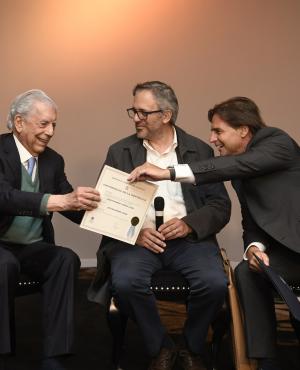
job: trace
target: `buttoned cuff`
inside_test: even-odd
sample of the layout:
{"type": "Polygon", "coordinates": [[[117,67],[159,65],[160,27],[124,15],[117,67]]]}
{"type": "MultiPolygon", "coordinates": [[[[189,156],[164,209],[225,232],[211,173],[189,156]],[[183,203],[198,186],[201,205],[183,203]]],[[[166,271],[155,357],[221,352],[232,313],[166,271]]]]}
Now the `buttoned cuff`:
{"type": "Polygon", "coordinates": [[[179,182],[190,183],[195,183],[195,178],[193,173],[191,169],[188,164],[176,164],[178,165],[174,165],[175,175],[175,181],[179,182]]]}
{"type": "Polygon", "coordinates": [[[243,255],[243,259],[245,260],[249,260],[248,259],[246,256],[248,249],[252,246],[256,246],[261,252],[265,252],[266,248],[264,244],[259,242],[251,242],[253,243],[249,244],[245,251],[243,255]]]}

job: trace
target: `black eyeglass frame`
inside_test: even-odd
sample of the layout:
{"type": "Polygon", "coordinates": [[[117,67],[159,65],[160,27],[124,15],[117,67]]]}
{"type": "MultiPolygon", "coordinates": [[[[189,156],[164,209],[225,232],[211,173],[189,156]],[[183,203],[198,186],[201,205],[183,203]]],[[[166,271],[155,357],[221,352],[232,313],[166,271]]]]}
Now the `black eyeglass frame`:
{"type": "Polygon", "coordinates": [[[132,107],[130,108],[128,108],[127,111],[129,118],[133,119],[136,113],[141,121],[143,119],[147,120],[148,116],[151,114],[158,113],[162,113],[163,111],[162,109],[153,111],[148,111],[138,110],[132,107]]]}

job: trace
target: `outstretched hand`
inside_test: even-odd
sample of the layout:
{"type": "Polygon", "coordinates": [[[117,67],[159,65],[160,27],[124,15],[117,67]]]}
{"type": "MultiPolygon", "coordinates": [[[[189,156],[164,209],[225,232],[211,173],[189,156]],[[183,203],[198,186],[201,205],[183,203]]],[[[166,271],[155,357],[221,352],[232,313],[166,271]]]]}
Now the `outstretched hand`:
{"type": "Polygon", "coordinates": [[[164,169],[154,165],[147,162],[144,163],[144,164],[140,166],[135,168],[130,174],[127,180],[130,182],[143,181],[147,180],[152,181],[169,180],[170,178],[170,173],[168,169],[164,169]]]}
{"type": "Polygon", "coordinates": [[[98,207],[98,203],[100,202],[100,193],[96,189],[89,187],[79,187],[71,193],[66,194],[50,195],[47,206],[47,210],[51,212],[58,211],[73,211],[86,210],[90,211],[98,207]]]}

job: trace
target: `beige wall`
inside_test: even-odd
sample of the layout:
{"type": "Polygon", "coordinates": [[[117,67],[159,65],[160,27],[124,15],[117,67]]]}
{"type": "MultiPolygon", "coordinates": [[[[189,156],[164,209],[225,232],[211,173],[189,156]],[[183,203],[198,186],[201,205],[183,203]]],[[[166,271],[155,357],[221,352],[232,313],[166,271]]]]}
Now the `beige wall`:
{"type": "MultiPolygon", "coordinates": [[[[125,109],[131,105],[131,89],[136,82],[153,79],[164,80],[173,86],[179,98],[180,110],[178,125],[207,141],[210,129],[205,115],[209,107],[231,96],[242,95],[253,98],[259,105],[268,124],[285,128],[299,143],[298,114],[300,75],[300,0],[76,0],[0,0],[0,74],[1,78],[0,97],[1,132],[6,132],[5,119],[9,103],[16,94],[31,88],[41,88],[56,100],[60,108],[57,132],[51,146],[65,156],[68,179],[75,185],[93,185],[104,159],[109,144],[133,132],[132,122],[127,117],[125,109]]],[[[57,242],[70,246],[79,253],[82,258],[94,258],[99,241],[99,235],[84,231],[56,214],[57,242]]],[[[231,258],[238,260],[242,252],[239,208],[233,194],[234,209],[231,221],[219,238],[222,245],[226,247],[231,258]]]]}

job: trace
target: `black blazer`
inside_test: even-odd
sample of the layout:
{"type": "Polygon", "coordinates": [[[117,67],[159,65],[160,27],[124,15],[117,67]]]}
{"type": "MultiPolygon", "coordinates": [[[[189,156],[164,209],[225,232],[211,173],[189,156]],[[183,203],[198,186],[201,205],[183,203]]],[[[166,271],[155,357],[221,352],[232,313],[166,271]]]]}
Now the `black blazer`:
{"type": "MultiPolygon", "coordinates": [[[[210,239],[217,243],[215,236],[226,224],[230,220],[231,203],[226,190],[222,183],[208,184],[200,186],[181,183],[187,214],[183,219],[194,231],[193,236],[196,241],[206,240],[210,239]]],[[[143,145],[143,141],[138,139],[136,135],[132,135],[114,144],[109,148],[105,164],[129,173],[136,167],[142,164],[146,161],[146,150],[143,145]]],[[[179,164],[211,158],[213,156],[213,152],[209,145],[198,139],[188,134],[176,126],[178,145],[176,151],[179,164]]],[[[93,300],[99,303],[103,303],[103,294],[97,295],[98,291],[107,279],[109,272],[109,267],[105,255],[119,242],[114,239],[107,237],[103,237],[97,254],[98,260],[98,269],[96,278],[88,294],[89,299],[93,300]]]]}
{"type": "Polygon", "coordinates": [[[239,155],[219,157],[197,162],[189,163],[199,185],[218,181],[231,180],[241,203],[243,222],[245,246],[254,241],[260,241],[268,244],[267,240],[269,236],[294,251],[300,253],[300,149],[297,143],[281,129],[267,127],[259,130],[253,137],[244,153],[239,155]]]}
{"type": "MultiPolygon", "coordinates": [[[[21,164],[19,155],[12,133],[0,135],[0,236],[8,229],[12,222],[14,216],[24,216],[41,217],[40,212],[40,206],[42,198],[45,193],[54,194],[65,194],[73,191],[72,187],[68,181],[64,172],[64,160],[60,155],[50,148],[46,148],[44,152],[39,155],[38,160],[38,169],[40,185],[40,193],[34,193],[21,191],[21,164]]],[[[51,222],[52,212],[48,215],[43,217],[43,232],[44,240],[48,242],[54,243],[54,230],[51,222]]],[[[81,212],[62,212],[62,214],[77,223],[80,223],[83,213],[81,212]]]]}

